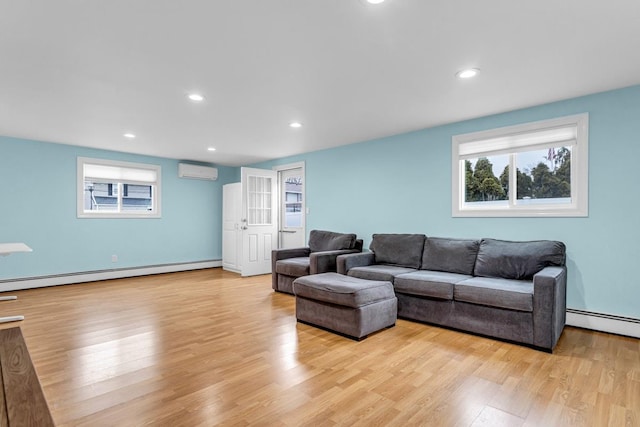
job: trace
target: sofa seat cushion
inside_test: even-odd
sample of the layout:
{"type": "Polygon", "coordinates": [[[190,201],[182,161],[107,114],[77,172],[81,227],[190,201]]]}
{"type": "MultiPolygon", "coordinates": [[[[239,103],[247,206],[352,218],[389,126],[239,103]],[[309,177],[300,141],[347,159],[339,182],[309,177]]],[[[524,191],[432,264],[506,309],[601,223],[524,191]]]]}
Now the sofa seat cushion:
{"type": "Polygon", "coordinates": [[[337,305],[356,308],[382,301],[391,299],[395,300],[395,295],[392,284],[387,281],[381,281],[363,280],[331,272],[297,278],[293,283],[293,288],[296,296],[316,301],[321,301],[337,305]]]}
{"type": "Polygon", "coordinates": [[[454,284],[454,300],[483,305],[527,312],[533,312],[533,281],[477,277],[473,277],[454,284]]]}
{"type": "Polygon", "coordinates": [[[393,283],[395,277],[401,274],[418,271],[416,269],[391,265],[383,265],[377,264],[367,266],[355,267],[348,270],[348,275],[357,278],[371,280],[388,281],[393,283]]]}
{"type": "Polygon", "coordinates": [[[276,262],[276,273],[295,277],[306,276],[310,274],[310,257],[297,257],[295,258],[291,258],[280,260],[276,262]]]}
{"type": "Polygon", "coordinates": [[[454,284],[470,278],[472,276],[460,274],[435,271],[420,270],[415,272],[402,274],[396,277],[394,281],[394,288],[396,292],[412,295],[416,295],[436,298],[449,300],[453,300],[454,288],[454,284]]]}

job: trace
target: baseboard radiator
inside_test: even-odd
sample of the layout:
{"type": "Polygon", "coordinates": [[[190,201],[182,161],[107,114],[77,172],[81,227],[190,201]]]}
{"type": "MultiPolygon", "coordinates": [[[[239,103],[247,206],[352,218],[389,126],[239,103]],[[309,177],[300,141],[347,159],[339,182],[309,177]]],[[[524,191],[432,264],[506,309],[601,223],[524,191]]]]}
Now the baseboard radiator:
{"type": "Polygon", "coordinates": [[[592,312],[568,308],[567,313],[566,324],[572,326],[593,330],[640,338],[640,319],[619,316],[592,312]]]}
{"type": "Polygon", "coordinates": [[[90,282],[97,281],[140,276],[167,273],[219,267],[223,266],[221,260],[210,260],[197,262],[165,264],[127,268],[113,269],[43,276],[14,279],[0,280],[0,292],[12,291],[44,287],[90,282]]]}

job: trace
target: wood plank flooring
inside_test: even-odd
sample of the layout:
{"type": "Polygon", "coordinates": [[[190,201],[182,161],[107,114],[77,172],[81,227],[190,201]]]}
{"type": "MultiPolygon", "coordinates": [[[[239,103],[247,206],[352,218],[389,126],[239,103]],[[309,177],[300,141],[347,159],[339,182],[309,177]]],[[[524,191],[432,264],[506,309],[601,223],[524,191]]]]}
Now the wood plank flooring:
{"type": "Polygon", "coordinates": [[[271,291],[270,276],[246,278],[217,269],[205,270],[13,292],[20,299],[0,305],[2,315],[25,314],[25,321],[0,326],[20,326],[57,426],[333,426],[640,426],[640,340],[566,327],[554,354],[400,319],[396,325],[358,342],[310,326],[296,323],[294,297],[271,291]]]}

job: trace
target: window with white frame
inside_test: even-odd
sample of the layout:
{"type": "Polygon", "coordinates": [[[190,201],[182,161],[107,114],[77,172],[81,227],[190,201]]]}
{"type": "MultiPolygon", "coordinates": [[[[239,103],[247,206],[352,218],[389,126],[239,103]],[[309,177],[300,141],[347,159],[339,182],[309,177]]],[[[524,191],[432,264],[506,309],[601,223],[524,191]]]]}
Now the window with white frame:
{"type": "Polygon", "coordinates": [[[456,136],[452,137],[452,216],[457,217],[470,216],[474,217],[565,216],[588,216],[588,113],[456,136]]]}
{"type": "Polygon", "coordinates": [[[77,161],[77,217],[85,218],[160,218],[160,201],[161,167],[157,165],[122,162],[108,160],[79,157],[77,161]]]}

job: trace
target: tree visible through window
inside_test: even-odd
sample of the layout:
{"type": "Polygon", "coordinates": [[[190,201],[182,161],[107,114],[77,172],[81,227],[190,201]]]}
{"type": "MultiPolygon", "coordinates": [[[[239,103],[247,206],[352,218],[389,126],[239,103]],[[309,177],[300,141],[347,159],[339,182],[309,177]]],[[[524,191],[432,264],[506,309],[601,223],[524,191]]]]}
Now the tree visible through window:
{"type": "MultiPolygon", "coordinates": [[[[571,154],[570,147],[560,147],[546,150],[546,154],[539,159],[537,163],[527,163],[524,156],[516,154],[516,200],[545,199],[569,199],[571,195],[571,154]]],[[[473,161],[465,159],[465,202],[478,202],[508,200],[510,189],[510,175],[509,164],[505,165],[498,177],[491,159],[487,157],[482,157],[473,161]]],[[[535,153],[527,153],[529,159],[535,159],[535,153]]]]}

